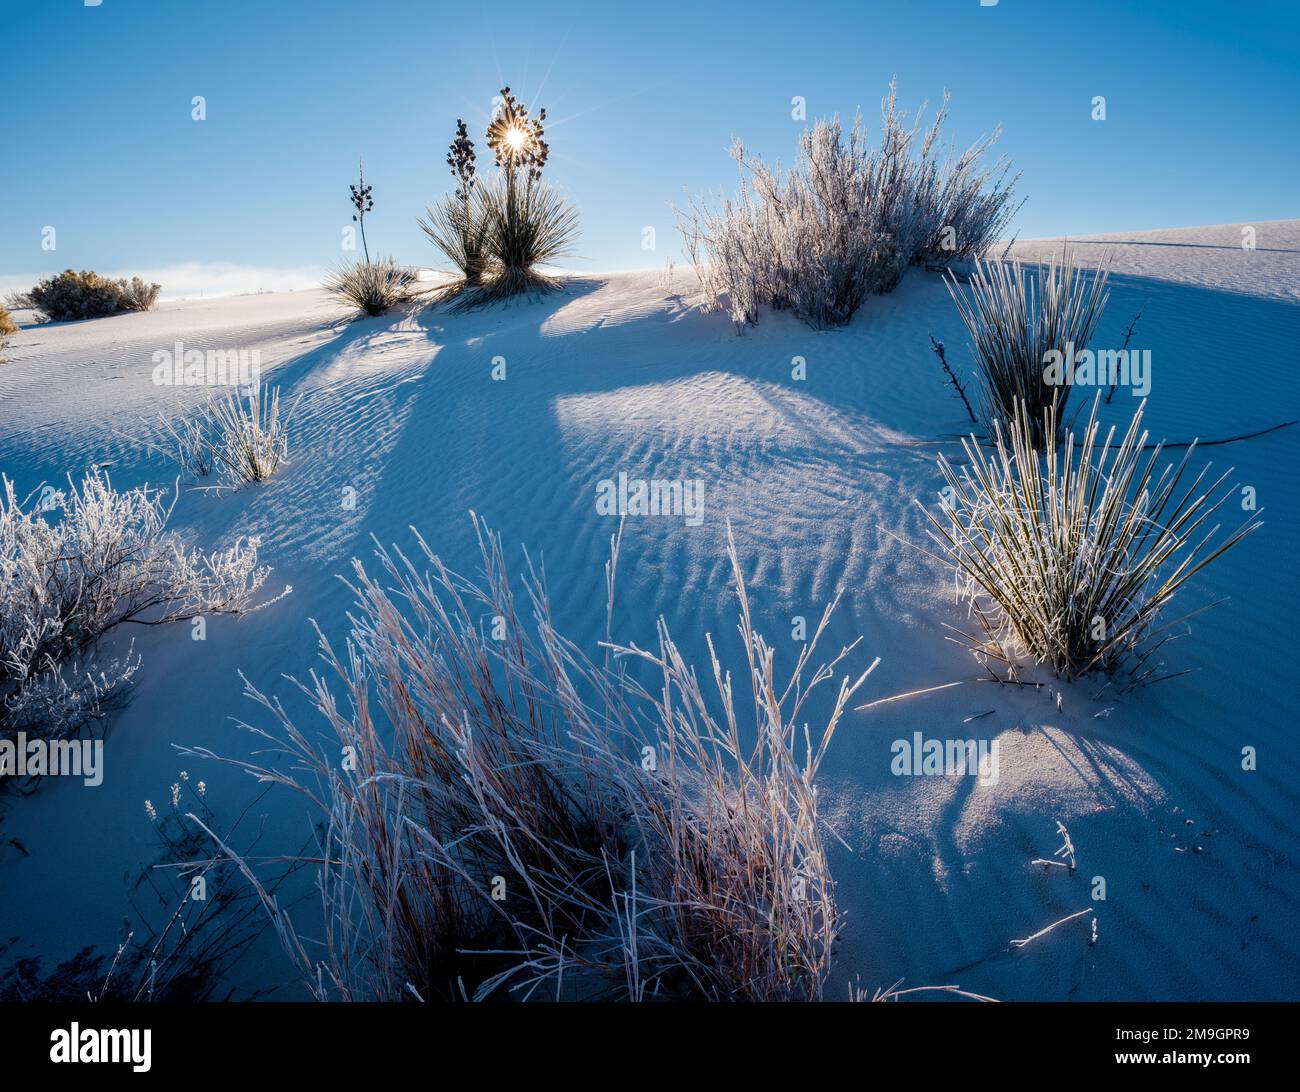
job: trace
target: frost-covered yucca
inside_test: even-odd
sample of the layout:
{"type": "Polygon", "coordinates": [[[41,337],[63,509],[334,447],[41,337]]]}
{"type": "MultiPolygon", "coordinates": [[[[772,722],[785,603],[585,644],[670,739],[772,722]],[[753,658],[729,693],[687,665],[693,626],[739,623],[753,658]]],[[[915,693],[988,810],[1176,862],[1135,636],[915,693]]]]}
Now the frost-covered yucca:
{"type": "MultiPolygon", "coordinates": [[[[422,540],[414,558],[381,549],[379,580],[354,563],[352,626],[345,655],[320,640],[333,683],[314,675],[304,691],[333,730],[325,745],[297,729],[279,700],[249,690],[277,721],[276,746],[291,751],[307,778],[239,763],[259,777],[290,785],[310,798],[327,819],[320,852],[325,944],[308,948],[283,910],[265,899],[286,948],[317,997],[352,1000],[461,996],[782,1000],[821,997],[838,925],[813,780],[837,721],[861,680],[843,679],[819,731],[808,731],[806,702],[848,651],[805,677],[827,617],[784,679],[776,678],[775,653],[753,630],[734,546],[731,555],[740,602],[743,698],[713,652],[701,679],[660,623],[656,651],[612,646],[595,662],[553,630],[544,583],[529,569],[530,624],[519,616],[497,539],[479,527],[484,574],[473,582],[449,572],[422,540]],[[632,682],[623,666],[627,656],[651,665],[653,695],[632,682]],[[356,757],[352,768],[340,768],[339,748],[356,757]]],[[[612,602],[617,541],[605,576],[612,602]]],[[[231,853],[256,886],[256,871],[231,853]]]]}
{"type": "Polygon", "coordinates": [[[208,553],[188,546],[165,526],[171,511],[159,491],[142,488],[116,492],[105,475],[93,473],[61,492],[45,491],[38,502],[24,506],[8,478],[0,478],[0,734],[26,733],[58,738],[73,734],[131,679],[139,663],[129,654],[110,663],[94,664],[90,652],[101,637],[125,623],[158,624],[204,615],[247,612],[270,570],[257,564],[258,540],[240,538],[228,550],[208,553]]]}
{"type": "MultiPolygon", "coordinates": [[[[232,389],[227,391],[224,398],[214,397],[206,407],[210,426],[208,433],[208,462],[221,466],[231,480],[237,484],[261,482],[272,476],[288,459],[288,424],[292,414],[280,415],[279,388],[267,389],[260,384],[242,393],[232,389]]],[[[184,451],[187,434],[183,432],[179,450],[184,451]]]]}
{"type": "Polygon", "coordinates": [[[868,294],[893,291],[910,264],[977,257],[995,240],[1014,212],[1005,161],[990,171],[980,161],[998,134],[983,138],[959,156],[938,160],[939,135],[947,114],[947,96],[932,125],[922,133],[919,115],[910,128],[899,115],[893,83],[882,106],[882,135],[878,146],[871,146],[860,116],[846,135],[838,119],[820,121],[803,133],[795,166],[786,172],[747,155],[740,141],[731,150],[741,169],[739,193],[716,207],[700,200],[678,216],[707,306],[720,308],[723,296],[736,325],[756,323],[760,308],[788,309],[815,328],[847,324],[868,294]]]}
{"type": "Polygon", "coordinates": [[[1165,458],[1160,443],[1148,451],[1140,406],[1118,444],[1113,426],[1101,437],[1097,398],[1082,434],[1067,433],[1060,441],[1049,408],[1044,449],[1035,442],[1026,407],[1017,404],[1005,431],[995,420],[996,447],[989,451],[973,439],[963,442],[969,464],[957,470],[941,455],[938,464],[951,492],[940,517],[926,511],[934,529],[929,533],[958,577],[960,592],[983,629],[984,638],[967,637],[975,648],[1014,669],[1018,658],[1027,656],[1069,679],[1097,671],[1113,672],[1127,661],[1135,683],[1156,680],[1151,657],[1164,642],[1151,640],[1191,615],[1157,626],[1162,611],[1193,576],[1261,525],[1251,520],[1223,538],[1208,523],[1233,490],[1213,498],[1231,470],[1207,483],[1208,465],[1185,483],[1195,444],[1176,463],[1165,458]]]}
{"type": "Polygon", "coordinates": [[[414,269],[398,264],[393,258],[361,261],[332,270],[326,277],[323,286],[326,291],[354,305],[368,316],[382,315],[394,307],[411,300],[417,293],[418,276],[414,269]]]}
{"type": "Polygon", "coordinates": [[[1070,384],[1046,382],[1045,375],[1051,361],[1049,353],[1060,354],[1060,361],[1085,350],[1108,298],[1106,266],[1091,274],[1076,267],[1073,253],[1066,249],[1061,258],[1027,271],[1019,262],[977,262],[968,292],[949,274],[947,285],[970,335],[986,428],[991,432],[996,422],[1010,422],[1016,417],[1016,405],[1024,405],[1034,443],[1041,445],[1048,408],[1057,406],[1052,419],[1060,430],[1067,422],[1065,407],[1071,388],[1070,384]]]}

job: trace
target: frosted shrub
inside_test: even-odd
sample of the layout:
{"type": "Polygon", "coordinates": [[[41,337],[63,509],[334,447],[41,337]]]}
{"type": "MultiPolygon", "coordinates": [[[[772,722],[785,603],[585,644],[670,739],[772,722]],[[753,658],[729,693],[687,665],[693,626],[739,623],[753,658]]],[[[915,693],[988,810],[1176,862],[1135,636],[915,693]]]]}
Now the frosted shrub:
{"type": "Polygon", "coordinates": [[[939,135],[947,113],[947,99],[930,127],[922,132],[919,118],[910,128],[899,118],[893,84],[882,106],[882,134],[879,146],[871,147],[860,116],[846,134],[838,119],[819,122],[802,134],[795,164],[788,172],[749,157],[739,141],[731,151],[741,170],[738,194],[715,206],[699,200],[678,217],[707,307],[726,307],[737,326],[756,323],[760,308],[789,309],[815,329],[847,324],[868,294],[893,291],[910,265],[932,260],[966,259],[983,253],[1014,214],[1005,162],[992,170],[981,167],[981,159],[998,134],[983,138],[956,158],[937,159],[939,135]]]}
{"type": "Polygon", "coordinates": [[[68,737],[103,710],[135,673],[139,662],[129,654],[110,663],[95,663],[91,652],[102,637],[125,623],[157,625],[203,615],[244,613],[255,608],[253,600],[271,570],[257,564],[258,540],[241,538],[226,550],[208,553],[185,545],[178,535],[165,529],[171,511],[159,491],[142,488],[116,492],[104,475],[92,473],[63,492],[43,492],[41,501],[23,507],[9,478],[0,479],[0,734],[10,735],[20,730],[47,737],[68,737]]]}
{"type": "MultiPolygon", "coordinates": [[[[532,625],[520,618],[497,540],[480,529],[483,578],[473,582],[451,573],[421,540],[415,559],[379,548],[378,580],[356,562],[350,587],[356,596],[345,653],[320,640],[328,674],[301,687],[332,730],[326,744],[299,730],[279,701],[249,689],[278,727],[256,733],[289,750],[307,777],[239,762],[249,773],[296,788],[320,809],[327,840],[316,858],[326,926],[324,948],[304,945],[287,913],[263,897],[285,947],[316,997],[353,1000],[452,997],[683,997],[738,1000],[818,998],[827,974],[838,926],[813,782],[826,747],[856,683],[845,678],[820,730],[808,731],[803,704],[848,650],[801,682],[823,628],[799,655],[790,679],[776,680],[773,650],[752,629],[739,563],[732,548],[748,688],[734,704],[730,676],[712,654],[704,688],[661,622],[656,651],[610,645],[597,663],[553,630],[544,584],[532,574],[526,584],[532,625]],[[630,680],[623,663],[629,657],[649,663],[655,679],[653,696],[630,680]],[[354,769],[340,769],[339,748],[356,757],[354,769]]],[[[222,845],[260,891],[254,868],[222,845]]],[[[617,544],[606,575],[612,603],[617,544]]]]}
{"type": "MultiPolygon", "coordinates": [[[[1152,657],[1164,641],[1150,642],[1163,610],[1200,570],[1261,525],[1251,521],[1215,542],[1218,525],[1206,526],[1233,491],[1214,497],[1229,472],[1207,482],[1208,466],[1193,478],[1187,472],[1193,449],[1156,472],[1162,460],[1161,444],[1146,453],[1141,406],[1117,445],[1114,426],[1101,438],[1095,398],[1089,421],[1079,436],[1070,431],[1060,442],[1050,407],[1046,428],[1033,429],[1024,405],[1017,405],[1005,429],[995,421],[996,446],[992,453],[973,440],[963,441],[968,465],[956,469],[941,455],[938,464],[953,498],[938,517],[926,510],[940,554],[954,567],[961,595],[984,634],[968,638],[979,655],[1001,661],[1014,675],[1018,659],[1026,656],[1067,678],[1129,666],[1133,684],[1158,679],[1152,657]],[[1045,434],[1045,449],[1034,436],[1045,434]]],[[[1167,633],[1177,621],[1158,627],[1167,633]]]]}

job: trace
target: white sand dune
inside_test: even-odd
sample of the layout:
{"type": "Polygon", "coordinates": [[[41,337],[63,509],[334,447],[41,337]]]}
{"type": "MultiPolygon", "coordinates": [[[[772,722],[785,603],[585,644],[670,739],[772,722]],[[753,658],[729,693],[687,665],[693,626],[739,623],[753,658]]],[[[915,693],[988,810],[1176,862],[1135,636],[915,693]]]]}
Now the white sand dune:
{"type": "MultiPolygon", "coordinates": [[[[247,755],[252,743],[228,718],[253,716],[236,671],[267,690],[316,663],[310,617],[339,638],[350,596],[334,576],[378,539],[407,543],[411,524],[453,565],[473,569],[472,508],[512,542],[544,555],[558,627],[589,647],[604,633],[602,566],[615,521],[595,512],[596,483],[618,476],[704,481],[705,520],[628,519],[614,632],[647,644],[658,614],[702,663],[705,632],[737,650],[723,543],[731,521],[763,628],[792,662],[791,617],[815,617],[838,587],[847,591],[826,647],[865,637],[852,667],[883,657],[862,700],[963,679],[965,685],[847,717],[824,768],[827,809],[841,840],[832,862],[847,917],[835,984],[952,983],[1004,998],[1295,998],[1300,961],[1300,797],[1294,701],[1285,682],[1293,650],[1300,495],[1294,470],[1300,427],[1203,453],[1256,489],[1267,526],[1196,579],[1186,606],[1231,599],[1194,621],[1194,634],[1167,647],[1169,669],[1195,672],[1123,697],[1094,698],[1097,682],[1039,692],[979,682],[972,658],[945,637],[963,619],[940,567],[890,536],[923,542],[923,522],[910,497],[932,501],[940,484],[928,442],[963,431],[967,422],[929,350],[929,334],[947,343],[954,364],[970,364],[959,319],[938,276],[913,272],[893,295],[872,299],[847,330],[817,334],[782,314],[743,334],[690,306],[691,275],[645,272],[574,278],[561,295],[482,311],[426,310],[356,322],[318,291],[162,304],[155,313],[22,330],[0,369],[0,467],[23,492],[109,460],[116,485],[170,483],[175,470],[124,440],[143,416],[199,396],[153,386],[151,353],[173,346],[260,349],[266,378],[297,399],[291,467],[266,485],[223,495],[185,492],[175,522],[208,547],[242,532],[262,535],[264,558],[295,591],[286,601],[242,621],[213,620],[201,645],[184,628],[136,635],[145,665],[130,705],[111,719],[104,787],[52,783],[12,806],[0,829],[27,852],[0,847],[0,935],[20,938],[11,953],[61,958],[88,944],[111,949],[131,912],[123,877],[156,856],[143,799],[163,800],[180,767],[172,743],[247,755]],[[913,734],[1000,740],[1000,780],[892,776],[890,743],[913,734]],[[1099,943],[1076,921],[1012,955],[1006,944],[1090,904],[1098,910],[1099,943]],[[1078,850],[1079,874],[1029,867],[1056,847],[1055,820],[1066,822],[1078,850]],[[1107,900],[1091,904],[1091,879],[1105,877],[1107,900]],[[1257,749],[1258,770],[1241,769],[1244,746],[1257,749]],[[806,360],[807,381],[791,381],[792,358],[806,360]],[[506,359],[506,381],[490,378],[496,357],[506,359]],[[355,511],[340,504],[347,487],[358,491],[355,511]]],[[[1105,237],[1118,271],[1096,343],[1115,346],[1140,308],[1132,345],[1154,353],[1148,421],[1155,438],[1229,436],[1300,416],[1292,359],[1300,333],[1300,220],[1257,224],[1257,250],[1242,252],[1240,225],[1105,237]]],[[[298,800],[268,796],[259,853],[294,852],[308,832],[298,800]]],[[[238,814],[256,790],[226,768],[192,768],[223,817],[238,814]]],[[[270,939],[242,982],[288,979],[270,939]]],[[[1122,390],[1103,418],[1125,422],[1138,401],[1122,390]]],[[[1041,240],[1016,246],[1032,258],[1055,244],[1041,240]]]]}

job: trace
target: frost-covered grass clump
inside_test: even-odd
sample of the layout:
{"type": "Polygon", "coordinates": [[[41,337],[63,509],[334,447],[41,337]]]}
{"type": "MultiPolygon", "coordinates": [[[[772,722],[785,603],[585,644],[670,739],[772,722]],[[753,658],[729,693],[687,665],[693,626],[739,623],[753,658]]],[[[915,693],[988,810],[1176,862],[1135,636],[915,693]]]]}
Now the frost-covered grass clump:
{"type": "Polygon", "coordinates": [[[739,192],[716,206],[700,200],[678,216],[707,307],[726,307],[736,325],[757,323],[760,309],[789,310],[816,329],[847,324],[868,294],[893,291],[910,265],[981,257],[1014,214],[1006,162],[987,168],[980,163],[998,134],[985,137],[958,155],[939,160],[939,135],[947,114],[947,98],[930,127],[922,131],[920,117],[909,127],[898,114],[893,84],[882,108],[882,135],[878,145],[871,144],[860,116],[846,134],[839,120],[820,121],[803,133],[794,167],[786,171],[749,156],[738,140],[731,151],[741,170],[739,192]]]}
{"type": "MultiPolygon", "coordinates": [[[[356,1000],[461,997],[782,1000],[821,997],[839,927],[813,780],[837,722],[862,679],[843,678],[818,730],[809,730],[805,704],[849,650],[806,676],[831,608],[786,679],[776,679],[774,650],[753,630],[734,545],[730,554],[740,603],[740,696],[714,653],[699,676],[660,622],[656,649],[614,646],[594,661],[553,630],[544,583],[531,572],[526,586],[531,622],[521,619],[496,538],[479,529],[484,575],[473,582],[448,571],[421,539],[414,559],[380,548],[378,579],[354,562],[352,626],[344,654],[320,637],[328,673],[302,688],[332,730],[328,744],[297,728],[279,700],[249,689],[279,727],[266,735],[291,752],[304,777],[239,764],[300,791],[319,808],[328,840],[319,854],[326,946],[301,941],[288,914],[264,898],[288,952],[316,996],[356,1000]],[[653,680],[645,690],[632,681],[626,660],[637,660],[653,680]]],[[[606,572],[609,600],[613,597],[617,541],[606,572]]],[[[256,886],[256,869],[223,844],[256,886]]]]}
{"type": "Polygon", "coordinates": [[[218,472],[225,484],[214,488],[234,487],[266,481],[288,463],[289,427],[297,402],[286,413],[281,413],[279,388],[267,388],[260,384],[244,390],[230,389],[219,395],[213,393],[198,411],[172,416],[160,411],[154,418],[143,420],[147,433],[137,441],[143,446],[173,460],[185,473],[200,479],[218,472]]]}
{"type": "Polygon", "coordinates": [[[979,655],[999,661],[1014,673],[1018,661],[1027,656],[1065,679],[1127,667],[1132,685],[1162,678],[1152,658],[1184,616],[1169,623],[1161,619],[1166,607],[1198,572],[1261,525],[1252,519],[1224,537],[1209,522],[1233,492],[1230,488],[1214,499],[1231,470],[1208,482],[1208,465],[1193,477],[1187,472],[1194,445],[1177,462],[1167,460],[1159,443],[1148,451],[1140,406],[1118,444],[1113,425],[1102,437],[1097,416],[1098,399],[1080,436],[1068,431],[1060,441],[1051,409],[1039,430],[1032,427],[1026,406],[1017,406],[1005,429],[995,421],[996,443],[990,451],[973,439],[963,442],[968,463],[957,470],[941,455],[938,464],[948,487],[948,500],[939,516],[929,513],[931,536],[957,575],[960,590],[983,634],[964,635],[979,655]],[[1046,437],[1044,448],[1034,440],[1039,432],[1046,437]]]}
{"type": "Polygon", "coordinates": [[[141,488],[117,492],[104,474],[92,473],[63,491],[43,490],[38,499],[18,500],[13,482],[0,477],[0,737],[11,738],[21,730],[34,738],[67,738],[101,713],[133,677],[139,661],[130,654],[109,662],[96,662],[93,647],[107,634],[128,623],[157,625],[205,615],[243,613],[255,608],[254,599],[271,570],[258,564],[258,540],[241,538],[226,550],[208,553],[186,545],[178,535],[165,529],[171,510],[160,491],[141,488]]]}
{"type": "Polygon", "coordinates": [[[997,422],[1014,422],[1022,406],[1035,444],[1042,447],[1044,422],[1050,419],[1060,429],[1067,424],[1065,408],[1072,384],[1047,381],[1054,359],[1061,374],[1066,361],[1085,351],[1108,298],[1108,266],[1089,274],[1076,266],[1072,252],[1065,250],[1060,258],[1026,271],[1019,262],[977,262],[968,292],[949,274],[948,287],[969,334],[976,363],[976,374],[985,426],[991,434],[997,422]]]}

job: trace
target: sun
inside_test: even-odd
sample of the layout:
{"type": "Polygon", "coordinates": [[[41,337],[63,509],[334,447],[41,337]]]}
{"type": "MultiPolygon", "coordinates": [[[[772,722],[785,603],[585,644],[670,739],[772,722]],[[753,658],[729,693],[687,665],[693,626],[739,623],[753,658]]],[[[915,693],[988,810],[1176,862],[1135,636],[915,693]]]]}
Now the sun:
{"type": "Polygon", "coordinates": [[[504,135],[504,139],[507,146],[512,153],[517,153],[523,150],[528,140],[528,135],[522,127],[515,125],[511,125],[506,131],[504,135]]]}

